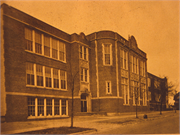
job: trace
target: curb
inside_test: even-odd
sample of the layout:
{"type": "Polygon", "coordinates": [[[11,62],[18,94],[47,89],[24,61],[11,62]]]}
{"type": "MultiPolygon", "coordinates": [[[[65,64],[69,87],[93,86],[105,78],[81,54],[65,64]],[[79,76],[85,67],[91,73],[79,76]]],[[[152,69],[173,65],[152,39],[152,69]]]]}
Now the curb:
{"type": "Polygon", "coordinates": [[[91,129],[89,130],[88,130],[80,132],[72,133],[73,134],[86,134],[92,132],[97,132],[97,129],[91,129]]]}

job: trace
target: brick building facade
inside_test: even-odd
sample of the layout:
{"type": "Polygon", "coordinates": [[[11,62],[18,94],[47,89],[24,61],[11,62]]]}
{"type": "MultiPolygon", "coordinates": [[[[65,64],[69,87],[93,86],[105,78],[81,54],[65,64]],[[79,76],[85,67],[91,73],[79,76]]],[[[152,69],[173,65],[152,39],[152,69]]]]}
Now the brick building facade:
{"type": "Polygon", "coordinates": [[[134,36],[130,36],[127,40],[115,32],[109,31],[101,31],[86,35],[83,33],[77,34],[75,33],[70,35],[31,16],[5,4],[1,5],[1,16],[2,20],[1,27],[1,116],[5,117],[6,121],[10,121],[34,119],[54,118],[67,117],[71,114],[71,102],[72,88],[74,88],[74,112],[97,112],[118,113],[131,111],[135,111],[136,103],[135,97],[137,96],[138,111],[145,111],[149,109],[149,103],[147,99],[147,61],[146,54],[138,48],[137,43],[134,36]]]}
{"type": "Polygon", "coordinates": [[[156,76],[150,73],[146,73],[148,74],[148,98],[149,102],[150,110],[160,110],[161,104],[162,106],[162,110],[165,110],[168,103],[168,88],[167,79],[166,77],[162,78],[156,76]]]}

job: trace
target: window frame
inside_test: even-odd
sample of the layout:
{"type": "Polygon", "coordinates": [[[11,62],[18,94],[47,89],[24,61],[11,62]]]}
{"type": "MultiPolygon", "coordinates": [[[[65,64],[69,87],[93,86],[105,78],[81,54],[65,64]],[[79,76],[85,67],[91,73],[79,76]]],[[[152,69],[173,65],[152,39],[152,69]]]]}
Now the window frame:
{"type": "Polygon", "coordinates": [[[112,66],[113,63],[112,60],[113,62],[112,57],[112,43],[102,43],[102,47],[103,57],[103,65],[106,66],[112,66]],[[109,46],[110,48],[109,52],[110,50],[109,56],[110,54],[110,64],[106,64],[105,61],[106,63],[105,57],[106,53],[105,55],[105,44],[111,45],[109,46]]]}
{"type": "Polygon", "coordinates": [[[67,72],[63,70],[60,70],[60,89],[63,90],[67,90],[67,72]],[[65,79],[62,79],[61,72],[64,72],[65,73],[65,77],[64,75],[65,79]],[[65,88],[62,88],[62,81],[65,81],[65,86],[64,84],[65,88]]]}
{"type": "Polygon", "coordinates": [[[45,86],[44,81],[44,66],[40,65],[41,64],[36,64],[36,85],[38,87],[44,87],[45,86]],[[37,74],[38,72],[37,71],[37,66],[41,66],[42,68],[42,74],[40,73],[41,74],[37,74]],[[41,81],[42,84],[43,85],[38,85],[38,77],[43,77],[41,78],[42,80],[41,79],[42,82],[41,81]]]}
{"type": "Polygon", "coordinates": [[[120,48],[120,67],[123,69],[127,70],[129,69],[128,65],[129,67],[128,62],[128,51],[122,48],[120,48]]]}
{"type": "MultiPolygon", "coordinates": [[[[27,27],[25,27],[24,32],[25,46],[25,50],[29,52],[34,53],[38,55],[45,56],[43,57],[48,57],[62,62],[66,63],[66,44],[62,41],[54,36],[52,36],[47,33],[45,33],[41,31],[36,29],[32,29],[27,27]],[[57,48],[54,48],[53,45],[53,40],[56,40],[57,42],[57,48]],[[48,37],[50,41],[47,42],[50,42],[48,46],[47,43],[46,45],[45,38],[48,37]],[[62,43],[63,45],[63,49],[65,50],[61,51],[59,51],[60,49],[60,45],[58,44],[62,43]],[[40,34],[40,37],[39,42],[37,41],[36,34],[40,34]],[[62,55],[60,54],[63,52],[63,61],[61,58],[62,55]],[[28,39],[28,35],[31,35],[31,38],[28,39]],[[32,34],[28,34],[28,29],[31,33],[32,34]],[[47,55],[46,51],[48,49],[50,51],[47,51],[48,53],[47,55]],[[28,44],[29,44],[30,47],[28,47],[28,44]],[[28,42],[29,42],[31,43],[27,43],[28,42]]],[[[88,59],[88,55],[87,53],[87,57],[88,59]]],[[[88,52],[88,49],[87,50],[88,52]]]]}
{"type": "Polygon", "coordinates": [[[85,82],[88,83],[89,81],[89,70],[90,69],[81,67],[80,70],[80,78],[81,82],[85,82]],[[86,72],[87,70],[87,75],[85,74],[86,72]],[[86,79],[87,79],[87,80],[86,81],[86,79]]]}
{"type": "Polygon", "coordinates": [[[124,105],[129,105],[129,101],[130,97],[129,92],[129,78],[123,77],[121,77],[121,91],[123,87],[123,91],[124,95],[121,96],[124,96],[124,105]]]}
{"type": "Polygon", "coordinates": [[[51,57],[51,37],[45,34],[44,35],[44,56],[49,57],[51,57]],[[45,41],[47,37],[47,40],[49,37],[49,46],[47,45],[47,41],[45,41]],[[49,54],[47,56],[46,52],[46,49],[50,50],[48,52],[49,54]]]}
{"type": "Polygon", "coordinates": [[[60,99],[48,97],[47,98],[43,97],[28,97],[27,100],[27,104],[28,108],[27,110],[28,112],[28,119],[34,118],[38,118],[55,117],[59,117],[68,116],[68,100],[63,98],[64,99],[60,99]],[[30,114],[31,114],[31,110],[32,111],[30,106],[33,106],[34,110],[33,108],[33,113],[34,115],[29,115],[30,114]],[[65,115],[62,114],[63,110],[63,108],[64,107],[65,111],[64,110],[65,114],[65,115]],[[34,101],[33,102],[33,104],[29,103],[30,100],[34,101]],[[51,103],[49,106],[48,101],[48,99],[51,103]],[[62,101],[66,102],[65,103],[65,105],[63,106],[63,102],[62,101]],[[49,112],[50,112],[50,115],[48,115],[48,113],[49,112]],[[49,111],[48,110],[48,108],[51,110],[49,111]],[[41,103],[38,102],[40,101],[41,103]],[[57,108],[59,109],[54,109],[57,108]],[[56,104],[57,103],[59,104],[56,104]],[[43,115],[40,115],[41,114],[43,115]]]}
{"type": "Polygon", "coordinates": [[[66,47],[65,43],[62,42],[58,40],[59,44],[59,54],[58,59],[61,61],[66,62],[66,47]],[[63,51],[60,50],[60,46],[61,44],[59,43],[62,43],[63,47],[63,51]],[[63,60],[59,59],[61,58],[61,53],[63,53],[63,60]]]}
{"type": "Polygon", "coordinates": [[[24,30],[24,36],[26,43],[25,42],[26,45],[25,50],[33,52],[34,51],[33,46],[33,30],[29,28],[26,27],[24,30]],[[29,34],[31,35],[31,40],[30,38],[28,39],[29,34]],[[29,44],[30,42],[30,48],[29,46],[30,49],[27,48],[29,47],[27,47],[29,44]],[[30,33],[27,32],[29,31],[32,33],[30,33]],[[28,33],[28,36],[27,34],[28,33]],[[27,42],[28,42],[28,43],[27,44],[27,42]]]}
{"type": "Polygon", "coordinates": [[[46,66],[45,66],[45,87],[50,88],[52,88],[52,77],[51,68],[46,66]],[[50,69],[50,75],[49,77],[48,75],[49,73],[46,72],[48,68],[49,71],[50,69]]]}
{"type": "Polygon", "coordinates": [[[88,54],[89,56],[89,51],[88,47],[87,47],[83,45],[79,45],[79,58],[86,61],[90,61],[89,60],[88,54]],[[86,49],[86,54],[85,52],[86,49]]]}
{"type": "Polygon", "coordinates": [[[35,84],[35,71],[34,64],[30,62],[26,62],[26,85],[28,85],[34,86],[35,84]],[[27,69],[29,65],[30,64],[31,64],[33,68],[33,71],[30,71],[33,73],[29,73],[31,72],[27,70],[29,69],[27,69]],[[28,73],[30,76],[30,84],[28,84],[27,78],[28,80],[28,73]],[[32,79],[31,81],[32,77],[33,75],[33,84],[31,83],[32,79]]]}
{"type": "Polygon", "coordinates": [[[112,94],[112,88],[111,81],[106,81],[106,94],[112,94]],[[109,88],[108,86],[109,83],[109,88]]]}

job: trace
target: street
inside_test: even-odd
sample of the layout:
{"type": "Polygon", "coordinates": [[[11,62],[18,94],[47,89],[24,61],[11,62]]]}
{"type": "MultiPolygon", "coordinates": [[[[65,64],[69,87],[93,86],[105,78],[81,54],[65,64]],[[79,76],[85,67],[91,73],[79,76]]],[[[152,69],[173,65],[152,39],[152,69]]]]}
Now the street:
{"type": "Polygon", "coordinates": [[[142,121],[138,123],[134,123],[125,125],[119,125],[119,127],[117,127],[111,130],[101,131],[103,132],[97,132],[97,134],[179,134],[179,113],[174,113],[174,115],[161,117],[157,119],[148,120],[146,121],[142,121]]]}
{"type": "MultiPolygon", "coordinates": [[[[96,130],[84,133],[76,133],[79,134],[144,134],[148,133],[149,134],[172,134],[179,133],[179,111],[176,112],[172,111],[163,111],[163,114],[161,115],[157,112],[151,112],[147,113],[148,117],[148,119],[144,119],[143,117],[144,113],[142,112],[143,113],[138,112],[138,117],[140,118],[135,118],[135,112],[122,114],[118,116],[104,116],[100,115],[84,116],[75,116],[74,119],[74,127],[91,128],[97,129],[96,130]]],[[[9,122],[1,123],[1,134],[12,134],[30,131],[47,129],[48,128],[65,127],[69,127],[70,125],[70,118],[66,118],[68,119],[59,119],[45,120],[31,121],[27,121],[9,122]]]]}

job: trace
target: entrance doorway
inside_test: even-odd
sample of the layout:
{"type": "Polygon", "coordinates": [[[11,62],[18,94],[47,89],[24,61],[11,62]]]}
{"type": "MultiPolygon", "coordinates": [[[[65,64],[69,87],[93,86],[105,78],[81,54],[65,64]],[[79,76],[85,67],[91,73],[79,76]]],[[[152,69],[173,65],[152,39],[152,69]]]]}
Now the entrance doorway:
{"type": "Polygon", "coordinates": [[[87,98],[86,100],[87,94],[86,93],[82,93],[81,96],[81,112],[87,112],[87,98]]]}

